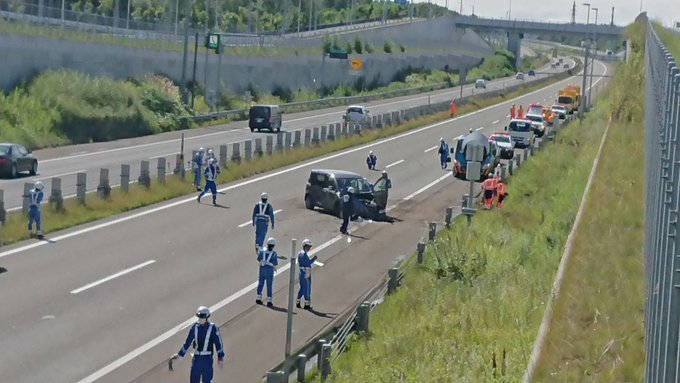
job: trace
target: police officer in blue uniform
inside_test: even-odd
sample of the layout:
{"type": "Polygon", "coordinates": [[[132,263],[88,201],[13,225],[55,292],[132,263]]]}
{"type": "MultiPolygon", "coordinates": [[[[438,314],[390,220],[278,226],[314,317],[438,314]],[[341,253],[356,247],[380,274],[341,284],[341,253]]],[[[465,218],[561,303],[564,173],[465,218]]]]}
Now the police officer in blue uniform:
{"type": "Polygon", "coordinates": [[[216,159],[210,159],[204,173],[205,173],[205,178],[206,180],[205,187],[197,197],[197,201],[200,203],[202,196],[206,194],[209,189],[212,196],[212,201],[213,205],[217,205],[216,203],[217,191],[216,185],[217,177],[220,173],[220,169],[216,164],[216,159]]]}
{"type": "Polygon", "coordinates": [[[366,161],[367,165],[369,170],[375,170],[375,167],[377,163],[377,157],[372,150],[371,150],[368,155],[366,161]]]}
{"type": "Polygon", "coordinates": [[[271,225],[273,231],[275,225],[274,214],[274,209],[271,204],[268,203],[268,195],[266,192],[261,194],[261,201],[255,204],[252,216],[252,225],[256,228],[255,235],[255,250],[257,255],[262,248],[268,229],[270,221],[271,225]]]}
{"type": "Polygon", "coordinates": [[[274,276],[278,262],[278,255],[274,249],[276,242],[274,238],[269,238],[267,241],[267,249],[262,249],[257,256],[257,260],[259,263],[259,278],[258,282],[256,304],[262,304],[262,293],[265,282],[267,286],[267,307],[273,307],[272,299],[273,293],[273,286],[274,276]]]}
{"type": "Polygon", "coordinates": [[[213,352],[217,352],[219,369],[222,369],[225,356],[222,340],[218,326],[208,321],[210,314],[210,310],[204,306],[200,306],[197,310],[196,315],[198,319],[196,323],[191,327],[183,346],[178,353],[172,356],[173,360],[184,357],[191,346],[194,350],[190,375],[190,383],[212,383],[213,375],[213,352]]]}
{"type": "Polygon", "coordinates": [[[448,164],[449,161],[450,163],[450,157],[449,147],[447,143],[445,142],[444,138],[440,138],[440,146],[438,150],[438,155],[439,153],[441,167],[442,169],[446,169],[448,164]]]}
{"type": "Polygon", "coordinates": [[[344,194],[343,194],[341,198],[342,208],[342,216],[343,222],[340,228],[340,232],[343,234],[347,234],[348,223],[350,219],[354,213],[354,200],[355,198],[353,194],[355,190],[353,187],[348,187],[344,194]]]}
{"type": "Polygon", "coordinates": [[[38,181],[34,184],[34,188],[29,191],[28,195],[30,207],[29,208],[29,217],[28,228],[30,238],[36,237],[42,240],[43,236],[42,228],[41,209],[40,205],[44,197],[43,191],[44,187],[42,182],[38,181]],[[37,231],[35,235],[33,233],[32,227],[35,222],[37,231]]]}
{"type": "Polygon", "coordinates": [[[196,152],[193,158],[194,178],[194,185],[198,191],[202,190],[201,189],[200,184],[202,172],[203,160],[203,154],[205,148],[201,147],[198,152],[196,152]]]}
{"type": "Polygon", "coordinates": [[[308,253],[312,246],[311,240],[305,239],[302,244],[303,250],[298,253],[298,257],[297,259],[300,271],[299,278],[300,289],[299,289],[296,302],[296,307],[301,309],[301,299],[304,298],[305,302],[304,309],[310,310],[312,309],[311,302],[311,272],[313,263],[319,258],[316,255],[310,258],[308,253]]]}

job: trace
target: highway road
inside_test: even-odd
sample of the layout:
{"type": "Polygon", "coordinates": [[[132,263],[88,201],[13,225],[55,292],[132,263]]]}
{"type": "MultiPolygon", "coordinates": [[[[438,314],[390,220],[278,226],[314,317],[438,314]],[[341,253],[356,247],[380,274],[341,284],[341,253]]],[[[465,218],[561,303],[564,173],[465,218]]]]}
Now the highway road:
{"type": "MultiPolygon", "coordinates": [[[[440,169],[435,148],[441,136],[451,142],[472,128],[487,133],[501,129],[508,120],[509,104],[551,103],[559,87],[580,81],[574,77],[539,91],[470,114],[233,183],[222,185],[217,207],[197,203],[194,196],[169,201],[95,223],[51,234],[48,241],[28,241],[5,247],[0,253],[0,266],[8,270],[0,275],[0,346],[6,351],[0,359],[0,380],[10,383],[59,382],[185,382],[188,361],[179,362],[178,371],[172,374],[162,369],[164,360],[178,350],[197,305],[209,305],[214,311],[213,320],[222,326],[229,361],[224,371],[218,372],[215,381],[253,382],[283,358],[282,326],[285,322],[285,313],[254,305],[254,287],[258,271],[253,252],[254,231],[248,223],[255,202],[263,191],[269,192],[271,202],[278,211],[276,229],[269,234],[278,238],[280,254],[290,256],[290,238],[310,238],[324,266],[315,275],[314,299],[315,313],[300,310],[295,314],[294,348],[301,345],[375,283],[390,265],[414,250],[429,221],[441,215],[446,206],[458,205],[468,185],[440,169]],[[370,149],[378,155],[378,169],[388,168],[394,186],[390,194],[391,214],[400,220],[393,224],[371,222],[353,223],[352,242],[338,235],[339,219],[321,212],[306,210],[303,201],[304,185],[312,168],[339,168],[359,172],[373,181],[381,172],[365,170],[365,157],[370,149]]],[[[275,280],[277,291],[286,287],[288,263],[284,261],[279,270],[286,275],[275,280]]],[[[274,304],[285,307],[285,294],[277,292],[274,304]]],[[[605,66],[599,62],[596,71],[605,72],[605,66]]]]}
{"type": "MultiPolygon", "coordinates": [[[[131,164],[130,181],[138,179],[141,160],[151,160],[150,169],[152,175],[156,174],[156,159],[165,156],[170,173],[175,165],[175,157],[180,151],[180,135],[185,134],[185,159],[189,160],[192,151],[204,147],[214,148],[217,154],[219,145],[240,142],[258,137],[265,137],[268,133],[251,133],[247,126],[247,121],[239,121],[224,125],[102,143],[75,145],[34,151],[39,161],[38,175],[31,177],[25,175],[16,179],[0,179],[0,189],[4,189],[5,207],[9,211],[19,209],[22,203],[23,183],[28,182],[43,181],[48,191],[52,177],[62,177],[62,192],[65,197],[73,197],[76,191],[76,173],[87,172],[87,191],[95,191],[99,180],[99,168],[110,168],[109,178],[112,185],[117,185],[120,181],[120,164],[131,164]]],[[[367,103],[366,104],[373,115],[404,109],[409,107],[448,100],[460,96],[460,88],[455,88],[367,103]]],[[[341,116],[346,107],[336,107],[327,109],[284,115],[284,130],[291,131],[341,122],[341,116]]],[[[516,80],[512,77],[488,82],[486,92],[513,85],[523,81],[528,82],[535,80],[527,75],[525,80],[516,80]]],[[[466,85],[463,91],[463,95],[477,94],[485,90],[475,89],[473,85],[466,85]]],[[[546,67],[538,71],[547,73],[563,70],[546,67]]],[[[535,78],[542,78],[550,74],[540,74],[535,78]]]]}

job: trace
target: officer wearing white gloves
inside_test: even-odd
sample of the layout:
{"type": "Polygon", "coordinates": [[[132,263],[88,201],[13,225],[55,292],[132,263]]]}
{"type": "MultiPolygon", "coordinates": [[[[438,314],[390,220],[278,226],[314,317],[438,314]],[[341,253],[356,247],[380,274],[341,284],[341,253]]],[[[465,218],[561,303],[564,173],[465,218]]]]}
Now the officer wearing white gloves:
{"type": "Polygon", "coordinates": [[[202,173],[202,167],[204,162],[203,157],[204,148],[202,146],[194,156],[193,160],[194,180],[194,185],[199,192],[201,189],[200,185],[202,173]]]}
{"type": "Polygon", "coordinates": [[[32,239],[34,236],[32,228],[35,222],[37,231],[35,235],[37,238],[42,239],[43,237],[42,227],[41,208],[40,206],[44,196],[43,190],[44,188],[43,182],[38,181],[34,184],[34,188],[30,190],[28,196],[30,205],[29,210],[29,218],[28,227],[29,235],[32,239]]]}
{"type": "Polygon", "coordinates": [[[256,204],[253,210],[252,217],[252,224],[255,228],[255,248],[257,255],[262,248],[268,229],[270,222],[273,231],[275,225],[274,214],[274,209],[272,205],[268,203],[268,195],[266,192],[261,194],[261,201],[256,204]]]}
{"type": "Polygon", "coordinates": [[[217,178],[220,173],[220,169],[216,164],[216,160],[213,158],[208,161],[208,165],[205,170],[205,177],[206,181],[205,186],[197,198],[197,200],[200,204],[201,197],[206,194],[208,190],[212,193],[212,201],[213,205],[216,205],[217,189],[216,184],[217,178]]]}
{"type": "Polygon", "coordinates": [[[210,310],[204,306],[200,306],[196,311],[197,322],[190,329],[183,346],[178,353],[170,357],[173,360],[184,357],[191,346],[194,349],[190,375],[190,383],[213,383],[213,353],[216,351],[218,358],[218,367],[222,369],[225,356],[222,340],[218,326],[208,321],[210,314],[210,310]]]}
{"type": "Polygon", "coordinates": [[[305,239],[302,244],[303,250],[298,253],[298,263],[300,271],[299,278],[300,289],[299,289],[296,302],[296,307],[301,309],[301,299],[304,298],[305,302],[304,309],[310,310],[312,309],[311,302],[311,272],[313,263],[317,260],[318,256],[309,257],[308,253],[312,246],[311,240],[305,239]]]}
{"type": "Polygon", "coordinates": [[[267,241],[267,249],[262,249],[257,256],[257,260],[260,266],[259,269],[259,278],[258,282],[256,304],[262,304],[262,292],[266,282],[267,287],[267,307],[273,307],[272,299],[273,295],[273,286],[274,276],[278,262],[278,255],[274,249],[276,242],[274,238],[269,238],[267,241]]]}

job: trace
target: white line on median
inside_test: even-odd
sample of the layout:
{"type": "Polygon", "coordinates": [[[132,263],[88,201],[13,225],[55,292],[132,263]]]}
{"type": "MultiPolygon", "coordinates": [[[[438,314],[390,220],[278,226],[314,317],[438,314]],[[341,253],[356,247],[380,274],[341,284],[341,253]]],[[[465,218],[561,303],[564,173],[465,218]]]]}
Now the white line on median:
{"type": "Polygon", "coordinates": [[[494,125],[500,122],[499,120],[496,120],[491,123],[494,125]]]}
{"type": "Polygon", "coordinates": [[[434,146],[432,147],[425,150],[424,149],[424,153],[426,153],[433,150],[438,148],[440,146],[434,146]]]}
{"type": "Polygon", "coordinates": [[[391,167],[392,167],[404,162],[403,158],[402,160],[400,160],[386,166],[385,168],[388,169],[391,167]]]}
{"type": "Polygon", "coordinates": [[[485,128],[483,126],[478,128],[477,127],[476,131],[479,131],[485,128]]]}
{"type": "Polygon", "coordinates": [[[173,153],[161,155],[149,157],[149,159],[154,159],[166,157],[174,156],[181,153],[177,152],[174,152],[176,153],[173,153]]]}
{"type": "Polygon", "coordinates": [[[426,185],[422,188],[411,194],[405,197],[404,200],[409,200],[413,198],[417,195],[421,193],[435,185],[445,179],[452,176],[450,173],[449,175],[447,170],[447,174],[444,175],[440,177],[434,181],[426,185]]]}
{"type": "Polygon", "coordinates": [[[109,281],[124,275],[136,270],[140,269],[156,262],[155,260],[150,260],[143,263],[121,271],[115,274],[111,275],[107,277],[86,285],[77,289],[70,291],[71,294],[77,294],[81,292],[109,281]]]}
{"type": "Polygon", "coordinates": [[[86,172],[86,170],[77,170],[73,171],[56,175],[41,177],[32,179],[35,181],[42,180],[44,180],[58,177],[62,177],[64,176],[78,173],[82,172],[86,172]]]}
{"type": "MultiPolygon", "coordinates": [[[[249,221],[238,225],[239,228],[242,228],[248,225],[250,225],[252,224],[252,220],[249,220],[249,221]]],[[[274,213],[275,215],[284,210],[280,209],[279,210],[275,210],[274,213]]]]}
{"type": "Polygon", "coordinates": [[[506,118],[510,118],[511,116],[512,115],[507,115],[506,118]]]}

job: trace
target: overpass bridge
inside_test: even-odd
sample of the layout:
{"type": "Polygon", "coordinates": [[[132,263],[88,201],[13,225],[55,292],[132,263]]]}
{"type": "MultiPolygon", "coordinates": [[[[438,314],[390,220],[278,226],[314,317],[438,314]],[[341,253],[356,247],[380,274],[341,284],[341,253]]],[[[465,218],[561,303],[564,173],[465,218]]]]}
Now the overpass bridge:
{"type": "Polygon", "coordinates": [[[624,27],[614,25],[604,24],[562,23],[557,23],[543,22],[532,20],[483,18],[473,15],[455,15],[454,20],[455,28],[469,28],[476,31],[488,32],[493,31],[503,31],[507,33],[508,38],[507,49],[516,55],[516,64],[519,64],[520,57],[521,41],[525,33],[530,34],[539,34],[543,33],[558,34],[568,36],[600,36],[613,38],[617,38],[623,35],[624,27]]]}

